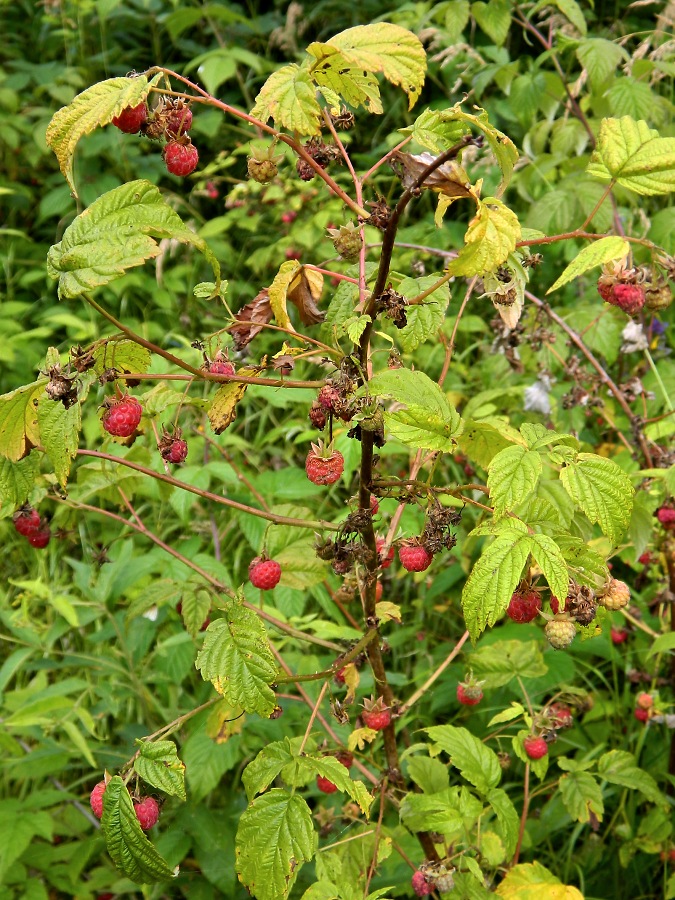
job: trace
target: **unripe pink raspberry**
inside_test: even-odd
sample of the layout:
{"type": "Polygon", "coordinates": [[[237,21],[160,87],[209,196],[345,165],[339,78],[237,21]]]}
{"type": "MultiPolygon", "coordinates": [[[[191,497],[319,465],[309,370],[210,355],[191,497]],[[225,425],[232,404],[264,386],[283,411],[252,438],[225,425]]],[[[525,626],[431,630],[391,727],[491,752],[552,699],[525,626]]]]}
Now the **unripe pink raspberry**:
{"type": "Polygon", "coordinates": [[[101,819],[103,812],[103,795],[106,789],[106,782],[103,780],[96,784],[90,795],[90,804],[92,811],[97,818],[101,819]]]}
{"type": "Polygon", "coordinates": [[[523,743],[523,747],[527,756],[534,761],[542,758],[548,754],[548,745],[543,737],[531,735],[524,739],[523,743]]]}
{"type": "Polygon", "coordinates": [[[107,408],[102,417],[103,428],[111,435],[121,437],[129,437],[134,433],[142,417],[142,407],[137,399],[128,395],[118,398],[111,398],[106,401],[107,408]]]}
{"type": "Polygon", "coordinates": [[[423,872],[417,870],[412,876],[411,882],[413,890],[418,897],[426,896],[432,893],[433,889],[432,885],[427,880],[423,872]]]}
{"type": "Polygon", "coordinates": [[[133,804],[139,824],[144,831],[151,829],[156,823],[159,817],[159,805],[155,799],[151,797],[147,797],[142,800],[133,804]]]}

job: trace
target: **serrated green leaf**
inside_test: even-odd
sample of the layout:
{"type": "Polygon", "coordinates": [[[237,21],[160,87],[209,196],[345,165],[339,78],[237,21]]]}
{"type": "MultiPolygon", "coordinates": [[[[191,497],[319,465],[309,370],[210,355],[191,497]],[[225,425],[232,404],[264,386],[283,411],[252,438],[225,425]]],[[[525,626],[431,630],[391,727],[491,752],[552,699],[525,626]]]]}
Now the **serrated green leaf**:
{"type": "Polygon", "coordinates": [[[203,239],[190,230],[166,201],[157,187],[146,180],[137,180],[117,187],[98,198],[68,226],[61,241],[50,248],[47,261],[48,275],[59,282],[59,298],[72,299],[109,283],[124,274],[127,269],[138,266],[160,254],[159,240],[168,238],[192,245],[203,253],[219,280],[219,265],[203,239]]]}
{"type": "Polygon", "coordinates": [[[580,538],[562,534],[557,534],[556,542],[560,548],[568,568],[570,576],[580,584],[596,589],[605,584],[609,576],[606,561],[598,552],[589,547],[587,543],[580,538]]]}
{"type": "Polygon", "coordinates": [[[611,750],[600,757],[598,761],[598,776],[602,779],[611,783],[620,785],[641,792],[651,803],[662,804],[665,799],[654,778],[646,771],[638,767],[632,754],[622,750],[611,750]]]}
{"type": "Polygon", "coordinates": [[[464,239],[465,245],[454,260],[449,261],[448,271],[455,275],[483,275],[495,270],[504,263],[520,238],[521,232],[517,216],[497,198],[487,198],[480,201],[477,213],[469,223],[464,239]]]}
{"type": "Polygon", "coordinates": [[[308,770],[327,779],[337,786],[339,790],[348,794],[353,801],[357,803],[363,813],[367,815],[373,800],[363,782],[352,780],[346,767],[335,758],[331,756],[306,756],[298,758],[298,765],[300,769],[308,770]]]}
{"type": "MultiPolygon", "coordinates": [[[[444,320],[450,297],[449,288],[445,285],[426,297],[423,303],[406,307],[407,325],[403,328],[397,331],[397,340],[404,352],[410,352],[426,341],[435,338],[444,320]]],[[[434,274],[415,279],[405,277],[398,286],[399,292],[409,299],[422,293],[429,288],[438,280],[434,274]]]]}
{"type": "Polygon", "coordinates": [[[485,798],[496,814],[505,848],[507,857],[511,856],[517,844],[519,831],[520,819],[513,803],[505,791],[500,788],[494,788],[485,794],[485,798]]]}
{"type": "Polygon", "coordinates": [[[265,122],[271,117],[278,128],[298,133],[303,136],[312,136],[320,133],[321,109],[316,98],[316,91],[308,70],[295,64],[290,64],[281,68],[269,77],[258,94],[251,114],[265,122]]]}
{"type": "Polygon", "coordinates": [[[188,588],[181,595],[181,615],[186,628],[189,634],[194,638],[199,633],[209,614],[211,603],[211,597],[205,589],[192,590],[188,588]]]}
{"type": "Polygon", "coordinates": [[[108,340],[97,346],[93,352],[93,371],[99,376],[105,371],[112,368],[122,373],[145,373],[149,369],[152,357],[149,350],[130,340],[124,339],[120,340],[108,340]]]}
{"type": "Polygon", "coordinates": [[[547,292],[549,294],[593,268],[611,260],[617,260],[626,257],[630,249],[628,242],[619,236],[609,236],[598,240],[581,250],[575,258],[564,270],[547,292]]]}
{"type": "Polygon", "coordinates": [[[582,35],[586,35],[587,29],[586,22],[583,13],[576,0],[541,0],[529,11],[528,18],[542,9],[548,7],[554,6],[569,20],[582,35]]]}
{"type": "Polygon", "coordinates": [[[511,22],[511,5],[509,0],[490,0],[486,3],[479,0],[471,4],[471,13],[480,27],[497,46],[502,46],[508,35],[511,22]]]}
{"type": "Polygon", "coordinates": [[[616,73],[621,62],[630,59],[629,55],[625,49],[614,42],[601,38],[590,38],[580,42],[576,50],[576,55],[580,63],[587,71],[591,87],[595,91],[601,90],[616,73]]]}
{"type": "Polygon", "coordinates": [[[55,113],[46,131],[46,141],[57,157],[60,168],[72,191],[77,196],[73,178],[72,166],[74,152],[79,139],[100,126],[107,124],[125,108],[136,106],[148,96],[151,88],[164,76],[159,72],[149,83],[144,75],[112,78],[95,84],[76,96],[72,102],[55,113]]]}
{"type": "Polygon", "coordinates": [[[494,625],[507,608],[514,590],[521,579],[524,566],[530,553],[532,541],[530,535],[514,530],[507,530],[496,538],[494,542],[487,547],[476,563],[463,589],[462,604],[466,626],[474,643],[485,627],[494,625]]]}
{"type": "Polygon", "coordinates": [[[359,293],[359,286],[346,281],[341,281],[336,290],[326,312],[326,316],[322,326],[322,335],[329,340],[341,337],[346,333],[345,324],[354,317],[354,311],[358,301],[359,293]]]}
{"type": "Polygon", "coordinates": [[[50,399],[45,392],[38,400],[37,413],[41,444],[48,456],[60,485],[65,488],[73,459],[77,451],[81,424],[81,407],[78,402],[66,409],[63,403],[50,399]]]}
{"type": "Polygon", "coordinates": [[[139,749],[139,755],[134,762],[134,770],[145,782],[167,794],[186,800],[185,783],[185,766],[178,757],[176,746],[173,741],[142,742],[139,749]]]}
{"type": "Polygon", "coordinates": [[[617,545],[629,525],[635,491],[628,475],[620,469],[618,465],[611,460],[590,453],[579,453],[574,464],[565,466],[560,473],[561,480],[568,493],[577,506],[587,517],[591,523],[598,523],[603,532],[617,545]]]}
{"type": "Polygon", "coordinates": [[[240,880],[257,900],[282,900],[288,896],[302,865],[313,857],[318,843],[309,807],[299,794],[292,795],[281,789],[273,789],[267,793],[255,799],[241,817],[238,825],[235,848],[236,859],[235,866],[240,880]]]}
{"type": "Polygon", "coordinates": [[[265,791],[279,774],[285,766],[292,762],[297,755],[288,736],[282,741],[273,742],[262,749],[257,755],[246,767],[242,776],[242,781],[249,801],[253,799],[257,794],[265,791]]]}
{"type": "Polygon", "coordinates": [[[522,704],[512,701],[511,705],[507,708],[494,716],[490,720],[487,727],[491,728],[495,725],[510,722],[524,715],[525,709],[522,704]]]}
{"type": "Polygon", "coordinates": [[[489,463],[487,484],[496,515],[509,510],[529,497],[536,489],[538,480],[542,471],[542,463],[540,454],[517,445],[508,447],[498,453],[489,463]]]}
{"type": "Polygon", "coordinates": [[[362,315],[348,319],[344,324],[344,328],[349,339],[356,344],[360,339],[367,326],[373,321],[369,315],[362,315]]]}
{"type": "Polygon", "coordinates": [[[614,180],[622,186],[642,195],[656,195],[668,193],[675,188],[675,138],[662,138],[642,120],[637,121],[628,116],[618,118],[610,118],[602,120],[596,148],[586,171],[592,176],[605,180],[614,180]]]}
{"type": "Polygon", "coordinates": [[[261,621],[254,612],[232,602],[224,608],[224,617],[210,623],[205,633],[203,646],[197,657],[195,664],[204,679],[209,680],[230,704],[241,708],[248,712],[255,712],[268,717],[276,705],[275,694],[269,685],[273,683],[277,675],[277,668],[267,640],[265,629],[261,621]]]}
{"type": "Polygon", "coordinates": [[[40,442],[37,408],[38,401],[44,390],[45,381],[32,383],[0,397],[0,456],[16,462],[24,458],[33,446],[39,446],[40,442]]]}
{"type": "Polygon", "coordinates": [[[497,787],[501,779],[501,769],[497,755],[480,740],[465,728],[448,725],[441,725],[423,729],[434,743],[449,755],[451,764],[461,772],[462,776],[474,786],[480,793],[485,794],[497,787]]]}
{"type": "Polygon", "coordinates": [[[421,790],[424,794],[434,794],[449,788],[449,773],[447,767],[440,760],[422,755],[407,757],[406,763],[409,776],[421,790]]]}
{"type": "Polygon", "coordinates": [[[464,819],[458,807],[458,792],[456,788],[447,788],[432,794],[423,794],[409,793],[402,799],[400,809],[400,817],[403,824],[411,831],[419,831],[434,830],[448,837],[455,834],[459,835],[464,825],[464,819]]]}
{"type": "Polygon", "coordinates": [[[553,594],[558,597],[566,596],[569,588],[569,576],[567,567],[561,551],[556,542],[549,536],[542,534],[535,534],[530,536],[532,542],[530,551],[535,561],[540,567],[553,594]]]}
{"type": "MultiPolygon", "coordinates": [[[[426,109],[411,126],[400,129],[403,134],[411,134],[416,142],[434,153],[439,154],[455,145],[469,130],[466,124],[456,120],[445,120],[441,111],[426,109]]],[[[466,3],[468,21],[468,2],[462,1],[466,3]]]]}
{"type": "Polygon", "coordinates": [[[488,417],[478,421],[468,418],[464,419],[464,428],[458,440],[460,448],[472,460],[486,468],[497,453],[521,439],[517,431],[510,426],[506,418],[494,417],[488,417]]]}
{"type": "Polygon", "coordinates": [[[102,827],[109,855],[117,868],[127,877],[138,884],[150,884],[175,877],[177,870],[172,870],[145,835],[137,819],[129,793],[121,777],[115,775],[108,783],[103,796],[103,806],[102,827]]]}
{"type": "Polygon", "coordinates": [[[21,505],[27,500],[35,485],[40,465],[40,455],[36,450],[16,463],[0,455],[0,501],[15,508],[21,505]]]}
{"type": "Polygon", "coordinates": [[[348,29],[330,38],[327,44],[338,49],[350,64],[361,68],[370,73],[382,73],[386,79],[396,86],[400,86],[407,95],[410,110],[418,99],[425,79],[426,69],[426,54],[422,44],[416,35],[404,28],[387,22],[378,22],[348,29]]]}
{"type": "MultiPolygon", "coordinates": [[[[374,75],[364,70],[336,48],[328,44],[314,42],[307,47],[307,52],[317,60],[311,66],[311,76],[322,91],[331,92],[343,100],[350,106],[356,108],[362,106],[374,114],[382,114],[383,110],[378,83],[374,75]]],[[[339,101],[335,106],[339,109],[339,101]]]]}
{"type": "Polygon", "coordinates": [[[571,435],[562,434],[548,429],[543,425],[538,423],[523,423],[520,427],[520,432],[527,444],[528,449],[535,450],[548,446],[553,443],[571,447],[578,451],[580,445],[578,439],[571,435]]]}
{"type": "Polygon", "coordinates": [[[563,803],[567,811],[574,820],[584,823],[590,821],[591,812],[601,822],[604,809],[601,789],[593,775],[584,771],[566,773],[559,779],[559,787],[563,803]]]}
{"type": "Polygon", "coordinates": [[[470,18],[470,5],[469,0],[449,0],[445,4],[445,15],[444,26],[449,40],[449,44],[457,43],[470,18]]]}
{"type": "Polygon", "coordinates": [[[538,643],[532,641],[499,641],[472,652],[470,656],[470,664],[475,675],[481,680],[485,680],[491,690],[507,685],[513,678],[537,678],[547,673],[548,669],[538,643]]]}

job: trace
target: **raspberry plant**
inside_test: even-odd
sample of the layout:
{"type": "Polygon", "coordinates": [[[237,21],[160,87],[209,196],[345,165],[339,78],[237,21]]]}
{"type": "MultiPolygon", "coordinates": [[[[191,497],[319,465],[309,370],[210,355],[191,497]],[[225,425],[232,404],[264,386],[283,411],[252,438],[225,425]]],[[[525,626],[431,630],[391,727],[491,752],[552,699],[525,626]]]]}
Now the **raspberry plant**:
{"type": "MultiPolygon", "coordinates": [[[[618,218],[601,230],[595,216],[619,195],[666,196],[675,184],[674,141],[627,114],[588,123],[575,100],[572,108],[594,137],[584,176],[601,191],[596,204],[570,231],[526,227],[504,198],[521,158],[514,142],[480,109],[463,103],[402,116],[397,142],[364,172],[349,134],[355,118],[381,116],[380,77],[404,93],[410,112],[423,94],[428,57],[417,35],[397,24],[356,26],[308,47],[302,61],[280,67],[263,85],[250,112],[233,107],[183,75],[162,67],[93,84],[53,116],[46,135],[67,183],[75,193],[74,154],[80,138],[111,123],[134,140],[149,140],[172,174],[188,179],[208,162],[192,142],[201,110],[211,108],[249,131],[247,171],[253,185],[274,185],[287,168],[298,182],[311,182],[344,221],[324,224],[337,259],[287,247],[273,279],[236,313],[228,281],[237,275],[152,182],[140,177],[104,193],[75,218],[49,253],[46,266],[63,302],[84,303],[112,328],[108,336],[62,355],[51,347],[38,379],[0,398],[3,510],[34,546],[45,547],[52,533],[43,517],[71,510],[120,522],[180,562],[192,580],[180,585],[180,613],[197,648],[194,663],[209,692],[201,703],[137,742],[137,751],[91,793],[112,862],[127,879],[142,885],[184,877],[146,835],[160,814],[155,794],[176,805],[186,800],[185,768],[171,735],[208,708],[211,732],[222,742],[281,715],[291,687],[309,708],[304,732],[276,732],[242,769],[246,798],[237,825],[233,867],[244,888],[262,900],[288,897],[305,864],[314,864],[315,878],[305,897],[381,896],[386,887],[369,894],[372,879],[403,839],[416,855],[411,885],[417,895],[454,890],[458,896],[515,896],[519,883],[556,885],[559,874],[519,865],[532,797],[530,774],[543,781],[551,765],[549,746],[572,720],[533,700],[525,684],[556,671],[546,641],[562,652],[575,641],[614,633],[630,600],[630,587],[609,575],[608,560],[626,547],[637,522],[654,513],[665,572],[675,590],[672,532],[672,456],[630,404],[645,392],[617,385],[569,323],[529,289],[539,250],[565,244],[568,264],[552,278],[548,293],[593,279],[598,296],[617,311],[627,341],[644,309],[664,309],[675,260],[651,240],[624,234],[618,218]],[[452,389],[456,339],[469,303],[479,322],[495,313],[495,340],[506,348],[532,312],[561,328],[596,372],[593,384],[570,361],[565,374],[575,382],[568,405],[594,407],[602,383],[632,428],[629,461],[590,451],[580,434],[553,427],[545,371],[511,421],[495,413],[496,388],[469,398],[452,389]],[[300,508],[272,503],[256,488],[247,504],[167,466],[185,463],[188,444],[180,436],[203,410],[210,442],[232,466],[227,430],[247,412],[247,390],[274,402],[308,404],[309,453],[296,455],[313,489],[300,508]],[[193,557],[154,534],[123,484],[125,476],[198,497],[208,509],[235,513],[258,550],[247,563],[251,586],[281,597],[283,589],[312,590],[330,578],[342,624],[316,628],[310,617],[258,600],[234,574],[247,566],[193,557]],[[416,585],[447,568],[459,534],[464,562],[460,611],[467,629],[415,691],[389,676],[388,640],[411,613],[388,596],[380,578],[396,557],[416,585]],[[194,284],[194,297],[210,303],[219,327],[210,333],[188,334],[179,350],[147,338],[109,310],[106,290],[163,253],[164,242],[181,245],[211,268],[210,280],[194,284]],[[490,691],[517,686],[521,698],[490,717],[491,738],[483,742],[466,727],[450,724],[425,727],[412,748],[407,736],[414,708],[461,653],[482,680],[455,685],[459,705],[474,706],[490,691]],[[429,275],[399,272],[400,233],[412,208],[431,200],[445,248],[415,245],[442,262],[429,275]],[[343,846],[319,849],[319,832],[331,824],[324,808],[313,815],[305,792],[312,789],[349,798],[342,812],[364,856],[356,863],[343,846]],[[90,468],[119,496],[129,517],[87,501],[90,468]],[[501,748],[508,728],[508,747],[524,768],[524,793],[519,808],[501,784],[511,755],[501,748]],[[97,389],[106,390],[100,424],[111,438],[81,432],[83,410],[95,405],[97,389]],[[493,640],[490,631],[507,618],[532,629],[527,639],[493,640]],[[297,647],[331,655],[305,662],[297,647]],[[424,364],[440,348],[440,373],[424,364]],[[354,755],[354,775],[340,751],[354,755]],[[347,692],[331,698],[333,683],[347,692]],[[310,696],[304,682],[321,686],[310,696]]],[[[656,781],[625,752],[610,747],[582,762],[563,757],[551,785],[572,821],[600,823],[606,784],[637,790],[661,814],[669,804],[656,781]]],[[[641,722],[662,718],[669,702],[640,696],[634,712],[641,722]]],[[[673,649],[665,615],[658,646],[661,653],[673,649]]],[[[174,579],[166,579],[160,589],[173,598],[174,579]]]]}

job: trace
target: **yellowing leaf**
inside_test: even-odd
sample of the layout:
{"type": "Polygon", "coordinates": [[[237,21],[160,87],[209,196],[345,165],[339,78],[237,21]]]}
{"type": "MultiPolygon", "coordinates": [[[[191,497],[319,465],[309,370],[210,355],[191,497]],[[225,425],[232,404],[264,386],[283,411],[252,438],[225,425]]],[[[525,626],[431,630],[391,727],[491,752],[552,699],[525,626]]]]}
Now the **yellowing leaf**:
{"type": "Polygon", "coordinates": [[[112,78],[95,84],[76,96],[72,102],[56,112],[47,128],[46,135],[46,142],[56,155],[62,172],[76,197],[72,167],[74,151],[80,138],[100,126],[107,124],[125,108],[136,106],[146,98],[151,88],[162,76],[159,72],[149,83],[145,76],[121,77],[112,78]]]}
{"type": "Polygon", "coordinates": [[[620,118],[610,118],[602,120],[596,148],[587,169],[587,173],[604,180],[614,180],[619,184],[641,195],[655,195],[667,193],[675,189],[675,138],[662,138],[642,120],[637,121],[628,116],[620,118]]]}
{"type": "Polygon", "coordinates": [[[33,447],[38,446],[40,442],[37,409],[38,399],[44,393],[45,382],[35,382],[0,397],[0,456],[15,462],[25,457],[33,447]]]}
{"type": "MultiPolygon", "coordinates": [[[[307,325],[316,324],[323,321],[324,313],[320,312],[317,305],[321,297],[324,279],[322,273],[302,265],[294,274],[287,289],[287,298],[297,306],[302,323],[307,325]]],[[[270,300],[272,301],[272,288],[270,288],[270,300]]],[[[274,302],[271,308],[275,309],[274,302]]]]}
{"type": "Polygon", "coordinates": [[[269,299],[276,323],[279,327],[292,329],[292,324],[288,315],[286,305],[289,288],[302,267],[295,259],[283,263],[268,290],[269,299]]]}
{"type": "Polygon", "coordinates": [[[351,61],[336,48],[326,44],[315,42],[306,49],[316,60],[311,69],[312,78],[328,97],[332,91],[347,102],[352,107],[364,106],[371,113],[382,114],[383,110],[381,102],[378,82],[373,75],[351,61]]]}
{"type": "Polygon", "coordinates": [[[424,82],[426,70],[426,55],[421,42],[413,33],[399,26],[384,21],[372,24],[350,28],[331,38],[327,44],[340,50],[347,61],[368,72],[375,73],[380,72],[394,85],[401,86],[407,95],[410,109],[416,102],[424,82]]]}
{"type": "MultiPolygon", "coordinates": [[[[212,427],[216,434],[220,434],[236,419],[237,405],[244,395],[248,387],[247,383],[237,382],[230,382],[222,385],[216,393],[207,414],[212,427]]],[[[256,370],[252,368],[243,368],[237,373],[243,376],[255,376],[256,370]]]]}
{"type": "Polygon", "coordinates": [[[584,900],[583,896],[575,887],[563,885],[554,875],[539,863],[517,865],[511,869],[497,888],[496,895],[511,900],[584,900]]]}
{"type": "Polygon", "coordinates": [[[457,258],[451,261],[447,270],[456,275],[481,275],[493,271],[506,261],[521,236],[521,229],[516,215],[500,201],[494,198],[487,198],[479,203],[478,212],[471,221],[465,235],[465,244],[457,258]]]}
{"type": "Polygon", "coordinates": [[[348,739],[348,750],[353,751],[356,749],[363,750],[366,745],[371,743],[377,739],[379,732],[367,727],[358,728],[351,732],[348,739]]]}
{"type": "Polygon", "coordinates": [[[360,675],[355,663],[349,663],[343,668],[342,672],[347,689],[347,693],[343,700],[343,705],[350,705],[354,702],[356,694],[360,681],[360,675]]]}
{"type": "Polygon", "coordinates": [[[598,240],[584,248],[564,270],[552,286],[547,290],[548,295],[570,281],[593,268],[611,260],[621,259],[627,255],[630,248],[628,243],[624,238],[617,236],[609,236],[598,240]]]}
{"type": "Polygon", "coordinates": [[[293,63],[283,67],[269,77],[258,94],[251,114],[265,122],[272,117],[277,127],[308,136],[320,134],[320,125],[321,109],[316,98],[316,92],[308,70],[293,63]]]}
{"type": "Polygon", "coordinates": [[[376,617],[385,622],[392,620],[400,624],[402,623],[401,611],[399,606],[389,601],[381,601],[376,604],[376,617]]]}

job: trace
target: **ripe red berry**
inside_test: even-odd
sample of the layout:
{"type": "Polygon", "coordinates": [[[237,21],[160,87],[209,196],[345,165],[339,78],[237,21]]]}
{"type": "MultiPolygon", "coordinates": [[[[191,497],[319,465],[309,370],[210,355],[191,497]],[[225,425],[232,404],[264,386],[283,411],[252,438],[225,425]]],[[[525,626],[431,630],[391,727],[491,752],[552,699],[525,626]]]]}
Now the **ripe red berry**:
{"type": "Polygon", "coordinates": [[[572,727],[574,723],[574,719],[570,709],[565,703],[554,703],[548,708],[548,712],[551,717],[551,723],[553,728],[558,729],[564,729],[572,727]]]}
{"type": "Polygon", "coordinates": [[[285,252],[285,256],[287,260],[299,260],[301,257],[301,251],[292,247],[288,247],[285,252]]]}
{"type": "Polygon", "coordinates": [[[312,483],[319,485],[330,485],[338,481],[344,470],[344,459],[341,452],[323,447],[320,443],[318,445],[312,444],[312,449],[306,457],[305,466],[307,476],[312,483]]]}
{"type": "Polygon", "coordinates": [[[209,371],[211,374],[224,375],[234,375],[236,372],[235,366],[229,360],[217,359],[211,362],[209,366],[209,371]]]}
{"type": "Polygon", "coordinates": [[[561,610],[561,605],[559,599],[555,595],[551,595],[550,602],[552,611],[556,616],[561,610]]]}
{"type": "Polygon", "coordinates": [[[671,530],[675,529],[675,508],[668,506],[661,506],[656,512],[657,520],[663,525],[666,530],[671,530]]]}
{"type": "Polygon", "coordinates": [[[34,534],[39,530],[42,523],[39,513],[33,508],[26,507],[17,511],[13,517],[13,523],[16,531],[23,536],[28,537],[34,534]]]}
{"type": "Polygon", "coordinates": [[[508,607],[506,611],[508,616],[515,622],[523,624],[528,623],[535,619],[541,609],[541,595],[535,590],[528,589],[526,590],[518,590],[514,592],[508,607]]]}
{"type": "Polygon", "coordinates": [[[433,887],[427,880],[424,874],[418,870],[413,873],[411,881],[412,887],[416,896],[421,897],[426,896],[432,893],[433,887]]]}
{"type": "Polygon", "coordinates": [[[461,705],[473,706],[477,705],[483,697],[483,691],[478,687],[470,687],[460,682],[457,686],[456,693],[457,699],[461,705]]]}
{"type": "Polygon", "coordinates": [[[49,544],[51,536],[51,531],[47,525],[43,525],[38,531],[27,536],[28,541],[34,548],[43,549],[49,544]]]}
{"type": "Polygon", "coordinates": [[[377,515],[379,511],[379,500],[375,495],[371,494],[370,497],[370,506],[371,512],[373,516],[377,515]]]}
{"type": "Polygon", "coordinates": [[[644,723],[648,721],[650,716],[649,710],[638,707],[634,708],[634,717],[639,721],[644,723]]]}
{"type": "Polygon", "coordinates": [[[540,759],[548,754],[548,745],[543,737],[529,736],[523,740],[523,745],[525,752],[530,759],[535,760],[540,759]]]}
{"type": "Polygon", "coordinates": [[[277,561],[257,557],[249,564],[249,579],[253,586],[262,590],[272,590],[279,582],[281,575],[281,567],[277,561]]]}
{"type": "Polygon", "coordinates": [[[281,221],[286,224],[292,223],[297,217],[298,213],[291,210],[283,212],[281,216],[281,221]]]}
{"type": "Polygon", "coordinates": [[[191,130],[193,116],[191,108],[181,103],[173,108],[166,114],[165,123],[166,134],[174,138],[191,130]]]}
{"type": "Polygon", "coordinates": [[[612,299],[608,300],[611,304],[617,306],[629,315],[634,315],[642,309],[644,305],[646,297],[643,288],[637,285],[625,284],[618,283],[614,287],[612,299]]]}
{"type": "Polygon", "coordinates": [[[141,828],[146,831],[152,828],[158,820],[159,816],[159,805],[155,799],[151,797],[145,797],[142,801],[133,803],[134,809],[141,828]]]}
{"type": "Polygon", "coordinates": [[[317,396],[318,403],[325,409],[329,411],[334,411],[336,407],[340,404],[341,400],[340,394],[336,388],[331,385],[324,385],[320,390],[317,396]]]}
{"type": "Polygon", "coordinates": [[[122,132],[131,134],[138,133],[145,122],[147,118],[147,107],[145,101],[143,101],[135,107],[128,107],[122,110],[118,116],[112,118],[112,123],[122,132]]]}
{"type": "Polygon", "coordinates": [[[394,558],[394,548],[390,546],[385,557],[383,557],[383,550],[385,543],[385,539],[380,537],[376,539],[376,546],[380,562],[380,568],[385,569],[389,568],[394,558]]]}
{"type": "Polygon", "coordinates": [[[104,413],[102,419],[103,428],[111,435],[121,437],[129,437],[134,433],[141,419],[142,413],[142,407],[137,399],[128,395],[119,398],[115,398],[107,401],[108,407],[104,413]]]}
{"type": "Polygon", "coordinates": [[[101,819],[103,812],[103,795],[106,789],[106,781],[101,781],[92,789],[90,796],[90,804],[92,811],[97,818],[101,819]]]}
{"type": "Polygon", "coordinates": [[[318,775],[316,781],[317,786],[322,793],[330,794],[335,792],[338,790],[337,786],[328,779],[323,776],[318,775]]]}
{"type": "Polygon", "coordinates": [[[433,561],[433,556],[423,545],[407,544],[402,544],[399,549],[399,559],[402,565],[407,571],[416,572],[424,571],[430,566],[433,561]]]}
{"type": "Polygon", "coordinates": [[[391,713],[389,709],[380,710],[364,711],[362,714],[362,718],[365,726],[376,731],[386,728],[391,723],[391,713]]]}
{"type": "Polygon", "coordinates": [[[175,464],[179,464],[184,462],[188,453],[188,446],[185,440],[179,439],[175,439],[166,447],[162,451],[162,457],[168,462],[175,464]]]}
{"type": "Polygon", "coordinates": [[[629,635],[627,629],[618,629],[614,627],[611,627],[610,636],[613,644],[618,645],[626,641],[629,635]]]}
{"type": "Polygon", "coordinates": [[[650,551],[643,552],[638,558],[638,562],[646,566],[651,564],[653,560],[652,555],[650,551]]]}
{"type": "Polygon", "coordinates": [[[180,141],[171,141],[165,145],[163,152],[163,156],[166,167],[169,173],[182,177],[186,176],[192,173],[197,166],[199,159],[198,151],[192,143],[184,143],[180,141]]]}

